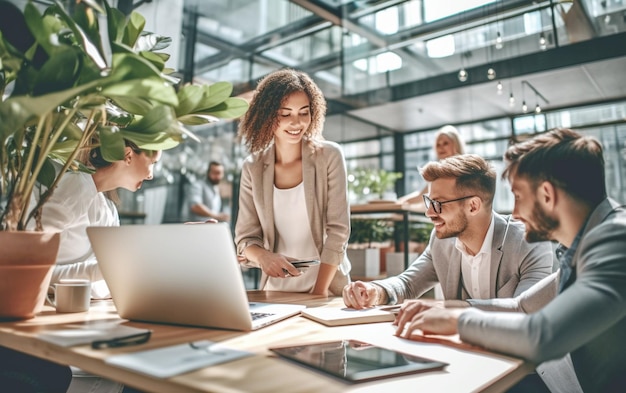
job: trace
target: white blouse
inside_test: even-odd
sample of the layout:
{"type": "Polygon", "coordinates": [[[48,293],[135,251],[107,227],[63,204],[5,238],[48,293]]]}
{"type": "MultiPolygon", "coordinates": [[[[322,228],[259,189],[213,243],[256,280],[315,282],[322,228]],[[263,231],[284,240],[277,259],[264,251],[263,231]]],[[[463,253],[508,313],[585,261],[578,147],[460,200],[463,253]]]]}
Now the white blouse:
{"type": "Polygon", "coordinates": [[[86,232],[88,226],[120,226],[118,213],[114,204],[102,193],[97,190],[91,174],[72,172],[64,175],[51,197],[43,206],[42,217],[42,224],[45,231],[61,231],[60,245],[56,263],[52,276],[51,283],[55,283],[62,279],[89,279],[92,283],[92,296],[96,298],[108,297],[109,293],[97,264],[96,259],[86,232]]]}
{"type": "MultiPolygon", "coordinates": [[[[274,207],[274,221],[277,235],[276,240],[275,253],[298,259],[320,259],[312,236],[310,223],[305,202],[304,185],[301,183],[295,187],[288,189],[281,189],[274,187],[273,203],[274,207]]],[[[305,269],[300,276],[283,278],[269,277],[263,290],[270,290],[294,292],[311,292],[317,279],[319,264],[305,269]]]]}

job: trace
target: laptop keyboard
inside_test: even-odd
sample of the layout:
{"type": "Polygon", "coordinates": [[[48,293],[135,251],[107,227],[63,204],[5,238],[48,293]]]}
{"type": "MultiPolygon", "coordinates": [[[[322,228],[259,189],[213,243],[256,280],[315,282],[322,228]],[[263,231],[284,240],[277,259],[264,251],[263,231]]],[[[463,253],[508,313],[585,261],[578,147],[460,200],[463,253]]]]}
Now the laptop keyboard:
{"type": "Polygon", "coordinates": [[[251,316],[253,321],[258,319],[274,315],[273,313],[268,313],[254,312],[250,312],[251,316]]]}

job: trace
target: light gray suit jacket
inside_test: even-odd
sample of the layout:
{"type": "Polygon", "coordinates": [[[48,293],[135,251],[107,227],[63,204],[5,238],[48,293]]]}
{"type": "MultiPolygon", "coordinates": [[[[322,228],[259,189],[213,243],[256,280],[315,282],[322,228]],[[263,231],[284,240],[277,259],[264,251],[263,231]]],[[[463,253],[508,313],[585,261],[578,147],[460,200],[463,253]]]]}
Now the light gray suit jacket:
{"type": "MultiPolygon", "coordinates": [[[[510,298],[518,295],[553,272],[553,254],[550,242],[530,244],[524,240],[524,224],[494,213],[494,227],[491,256],[490,297],[510,298]]],[[[427,248],[403,273],[398,276],[372,282],[386,289],[391,304],[419,297],[438,283],[441,285],[445,299],[465,299],[469,297],[462,284],[461,267],[461,253],[455,246],[456,238],[438,239],[433,231],[427,248]]]]}
{"type": "MultiPolygon", "coordinates": [[[[558,274],[554,274],[515,299],[503,299],[491,302],[491,310],[504,309],[510,311],[523,311],[527,313],[489,313],[476,309],[470,309],[461,315],[458,326],[461,340],[493,350],[524,358],[537,364],[564,357],[569,353],[580,384],[585,392],[613,392],[622,391],[626,385],[626,209],[613,200],[605,199],[590,215],[572,261],[575,271],[575,281],[557,296],[558,274]]],[[[482,308],[488,308],[483,302],[475,302],[482,308]]],[[[567,388],[562,391],[573,391],[567,388]]]]}
{"type": "MultiPolygon", "coordinates": [[[[344,261],[350,230],[349,206],[347,196],[347,181],[345,161],[340,146],[334,142],[324,141],[314,152],[307,143],[302,143],[302,165],[305,200],[313,238],[322,263],[338,265],[344,261]]],[[[239,208],[235,231],[235,238],[238,254],[242,255],[244,249],[253,244],[273,252],[275,248],[276,235],[275,231],[273,202],[274,184],[275,146],[274,145],[260,153],[249,156],[245,161],[242,168],[239,201],[239,208]]]]}

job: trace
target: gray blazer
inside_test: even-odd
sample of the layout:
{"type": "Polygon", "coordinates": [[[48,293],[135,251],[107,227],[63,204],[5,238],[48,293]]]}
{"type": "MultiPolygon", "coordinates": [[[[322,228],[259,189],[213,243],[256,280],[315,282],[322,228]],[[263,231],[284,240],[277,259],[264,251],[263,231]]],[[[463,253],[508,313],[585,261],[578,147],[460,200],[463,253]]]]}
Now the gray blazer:
{"type": "Polygon", "coordinates": [[[542,365],[549,360],[562,358],[569,353],[580,384],[585,392],[605,392],[622,391],[626,383],[626,209],[613,200],[605,199],[590,215],[572,261],[575,271],[575,281],[557,296],[558,274],[554,274],[517,298],[493,303],[491,309],[503,308],[510,311],[524,311],[530,313],[488,313],[472,308],[461,315],[458,326],[461,340],[493,350],[517,356],[542,365]]]}
{"type": "MultiPolygon", "coordinates": [[[[491,256],[490,297],[510,297],[518,295],[553,272],[553,254],[550,242],[530,244],[524,240],[524,224],[494,213],[494,227],[491,256]]],[[[433,231],[428,245],[424,252],[400,275],[372,282],[386,289],[391,304],[419,297],[438,283],[441,285],[445,299],[467,299],[469,294],[463,289],[461,273],[461,253],[455,246],[456,238],[438,239],[433,231]]]]}
{"type": "MultiPolygon", "coordinates": [[[[342,151],[338,144],[328,141],[324,141],[314,152],[307,143],[302,143],[302,170],[307,210],[310,222],[312,236],[319,253],[321,262],[337,266],[344,260],[350,231],[349,207],[347,195],[347,185],[346,166],[342,151]]],[[[275,146],[274,145],[260,153],[249,156],[243,163],[241,178],[238,215],[235,230],[235,241],[238,253],[242,255],[244,249],[253,244],[273,252],[276,240],[273,205],[275,146]]]]}

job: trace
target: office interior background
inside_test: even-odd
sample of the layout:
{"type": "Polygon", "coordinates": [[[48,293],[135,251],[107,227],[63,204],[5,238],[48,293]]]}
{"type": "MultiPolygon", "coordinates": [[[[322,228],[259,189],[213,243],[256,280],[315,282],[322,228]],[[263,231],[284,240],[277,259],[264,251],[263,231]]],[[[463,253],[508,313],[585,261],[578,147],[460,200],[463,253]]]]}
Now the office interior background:
{"type": "MultiPolygon", "coordinates": [[[[607,182],[610,197],[626,202],[626,1],[620,0],[531,1],[527,0],[132,0],[109,1],[127,14],[134,9],[147,18],[146,30],[172,37],[169,65],[184,82],[211,83],[224,80],[233,83],[235,95],[250,97],[259,79],[273,70],[289,66],[307,72],[320,86],[329,104],[323,136],[343,146],[349,172],[361,168],[379,168],[404,174],[396,184],[397,196],[425,186],[417,168],[435,157],[433,150],[434,134],[442,125],[451,124],[459,129],[469,153],[477,153],[490,161],[500,174],[503,166],[502,154],[510,143],[555,127],[569,127],[600,139],[605,150],[607,182]]],[[[184,183],[204,177],[209,160],[223,161],[227,174],[223,189],[226,205],[235,216],[239,170],[247,153],[236,137],[238,121],[222,121],[192,130],[200,136],[202,144],[190,140],[164,153],[152,179],[137,193],[122,193],[121,211],[146,213],[143,224],[180,222],[184,183]]],[[[508,213],[514,205],[507,184],[499,179],[494,209],[508,213]]]]}

